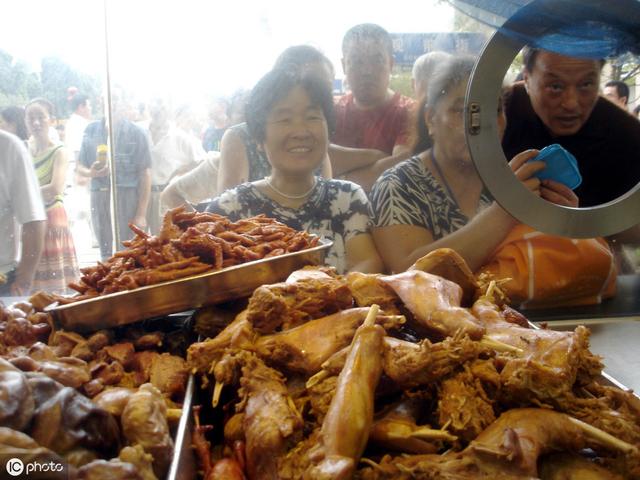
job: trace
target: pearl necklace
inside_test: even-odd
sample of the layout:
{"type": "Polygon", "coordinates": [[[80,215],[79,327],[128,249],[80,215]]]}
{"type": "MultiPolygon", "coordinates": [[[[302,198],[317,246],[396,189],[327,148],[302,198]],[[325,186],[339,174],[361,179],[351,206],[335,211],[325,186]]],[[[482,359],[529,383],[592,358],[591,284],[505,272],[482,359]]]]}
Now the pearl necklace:
{"type": "Polygon", "coordinates": [[[299,195],[292,195],[286,194],[281,191],[274,186],[271,181],[271,177],[267,175],[264,179],[266,183],[274,192],[283,197],[287,199],[294,200],[299,200],[305,198],[313,192],[316,187],[318,182],[317,177],[314,176],[314,182],[311,188],[307,191],[299,195]]]}

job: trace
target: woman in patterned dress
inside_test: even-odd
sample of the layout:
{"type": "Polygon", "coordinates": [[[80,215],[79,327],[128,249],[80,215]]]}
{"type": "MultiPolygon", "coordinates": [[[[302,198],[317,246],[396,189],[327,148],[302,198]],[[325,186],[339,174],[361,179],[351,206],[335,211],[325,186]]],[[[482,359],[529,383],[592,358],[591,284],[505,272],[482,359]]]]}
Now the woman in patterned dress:
{"type": "Polygon", "coordinates": [[[47,225],[45,237],[45,245],[40,262],[37,268],[33,284],[33,291],[42,290],[59,294],[70,293],[67,284],[78,279],[79,273],[74,243],[69,227],[66,212],[63,203],[63,194],[68,163],[68,152],[63,145],[52,142],[49,133],[53,117],[53,105],[45,99],[35,99],[28,104],[25,111],[26,122],[30,135],[30,149],[47,215],[47,225]]]}
{"type": "MultiPolygon", "coordinates": [[[[430,80],[426,99],[421,102],[417,122],[416,144],[413,157],[384,172],[374,186],[370,195],[373,214],[373,237],[388,270],[394,272],[403,271],[419,258],[438,248],[447,247],[456,250],[467,262],[472,270],[479,268],[518,222],[490,198],[473,164],[465,138],[463,117],[466,86],[474,64],[473,59],[466,57],[452,57],[441,65],[430,80]]],[[[510,165],[516,176],[531,191],[554,203],[567,206],[577,206],[577,198],[571,190],[558,182],[546,180],[541,183],[533,174],[544,168],[544,162],[526,162],[537,154],[538,150],[527,150],[514,157],[510,165]]],[[[506,120],[499,101],[498,128],[501,137],[506,125],[506,120]]]]}
{"type": "Polygon", "coordinates": [[[287,65],[274,69],[262,78],[253,89],[247,107],[247,123],[252,136],[272,167],[271,174],[263,179],[241,185],[222,194],[211,203],[207,210],[229,216],[234,220],[259,214],[264,214],[295,228],[326,237],[334,242],[327,256],[327,263],[337,268],[340,273],[347,271],[381,272],[382,264],[370,234],[369,204],[365,193],[359,186],[351,182],[325,179],[314,174],[327,155],[329,131],[333,122],[333,108],[331,92],[326,80],[314,70],[299,66],[287,65]]]}

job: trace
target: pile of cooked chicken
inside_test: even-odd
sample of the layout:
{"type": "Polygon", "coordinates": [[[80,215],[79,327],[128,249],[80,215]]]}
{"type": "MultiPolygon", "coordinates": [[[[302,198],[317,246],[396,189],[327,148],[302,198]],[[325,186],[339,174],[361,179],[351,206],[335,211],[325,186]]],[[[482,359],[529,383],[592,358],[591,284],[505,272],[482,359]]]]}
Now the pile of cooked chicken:
{"type": "MultiPolygon", "coordinates": [[[[389,276],[352,273],[344,277],[322,268],[308,268],[293,273],[285,282],[258,288],[245,307],[216,336],[190,346],[187,359],[212,394],[212,404],[223,420],[210,431],[196,420],[194,442],[204,478],[261,479],[469,479],[580,478],[599,479],[640,478],[640,400],[630,392],[601,384],[602,361],[589,351],[589,331],[582,326],[570,332],[531,328],[524,316],[506,306],[498,285],[489,281],[480,286],[460,257],[450,250],[439,250],[420,260],[407,272],[389,276]]],[[[213,330],[220,321],[215,310],[208,310],[213,330]]]]}
{"type": "Polygon", "coordinates": [[[4,458],[19,458],[26,464],[33,461],[41,463],[56,462],[64,467],[60,472],[47,471],[44,476],[33,478],[148,480],[164,478],[173,455],[173,442],[170,432],[170,424],[181,412],[179,403],[183,400],[189,373],[185,360],[177,355],[187,347],[183,329],[176,331],[133,327],[117,330],[102,330],[85,337],[76,333],[57,329],[50,315],[41,311],[52,300],[47,294],[36,294],[30,300],[7,307],[0,304],[0,452],[4,458]]]}

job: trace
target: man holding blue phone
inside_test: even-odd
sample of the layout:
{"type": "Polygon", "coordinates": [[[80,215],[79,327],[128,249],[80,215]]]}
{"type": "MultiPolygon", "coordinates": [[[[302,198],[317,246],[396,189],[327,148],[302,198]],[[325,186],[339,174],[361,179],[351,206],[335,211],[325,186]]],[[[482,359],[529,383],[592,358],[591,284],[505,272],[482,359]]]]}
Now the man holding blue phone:
{"type": "Polygon", "coordinates": [[[569,57],[546,51],[526,47],[523,53],[525,63],[523,82],[514,84],[506,100],[507,126],[503,141],[503,146],[507,159],[528,148],[542,149],[553,144],[558,144],[575,157],[582,182],[575,190],[580,200],[580,207],[594,206],[611,201],[633,188],[640,180],[640,122],[599,95],[600,77],[604,61],[569,57]]]}

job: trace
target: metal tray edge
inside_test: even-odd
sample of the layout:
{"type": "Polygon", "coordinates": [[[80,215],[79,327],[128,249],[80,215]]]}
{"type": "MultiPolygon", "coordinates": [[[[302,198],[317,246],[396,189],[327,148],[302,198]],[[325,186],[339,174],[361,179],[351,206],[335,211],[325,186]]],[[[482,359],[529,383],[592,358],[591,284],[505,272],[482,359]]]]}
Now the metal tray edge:
{"type": "Polygon", "coordinates": [[[173,456],[169,471],[165,480],[191,480],[196,478],[197,468],[193,450],[191,447],[191,430],[192,426],[191,417],[195,384],[195,379],[193,374],[190,373],[185,393],[181,416],[178,425],[174,442],[174,447],[173,456]]]}

